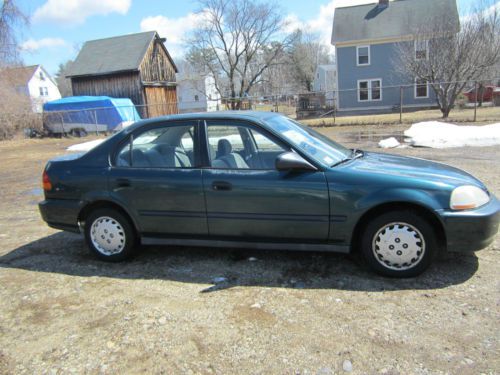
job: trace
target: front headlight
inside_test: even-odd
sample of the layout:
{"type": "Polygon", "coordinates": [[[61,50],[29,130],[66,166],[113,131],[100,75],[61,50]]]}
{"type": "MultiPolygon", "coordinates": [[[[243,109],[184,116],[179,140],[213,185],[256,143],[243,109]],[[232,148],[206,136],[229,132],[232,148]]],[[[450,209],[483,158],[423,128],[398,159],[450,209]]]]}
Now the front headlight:
{"type": "Polygon", "coordinates": [[[460,210],[473,209],[482,206],[490,201],[489,195],[483,190],[476,186],[468,185],[464,185],[454,189],[451,195],[450,201],[450,205],[451,209],[456,210],[460,210]]]}

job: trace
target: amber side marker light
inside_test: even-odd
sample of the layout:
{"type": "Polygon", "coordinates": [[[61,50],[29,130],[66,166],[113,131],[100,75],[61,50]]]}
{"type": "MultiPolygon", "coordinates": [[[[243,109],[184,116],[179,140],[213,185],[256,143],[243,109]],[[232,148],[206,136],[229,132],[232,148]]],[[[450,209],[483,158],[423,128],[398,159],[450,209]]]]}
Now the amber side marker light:
{"type": "Polygon", "coordinates": [[[42,182],[43,189],[44,191],[48,191],[52,190],[52,185],[48,175],[46,171],[44,171],[42,177],[42,179],[43,183],[42,182]]]}
{"type": "Polygon", "coordinates": [[[462,205],[454,205],[453,208],[455,210],[462,210],[473,209],[477,207],[476,204],[466,204],[462,205]]]}

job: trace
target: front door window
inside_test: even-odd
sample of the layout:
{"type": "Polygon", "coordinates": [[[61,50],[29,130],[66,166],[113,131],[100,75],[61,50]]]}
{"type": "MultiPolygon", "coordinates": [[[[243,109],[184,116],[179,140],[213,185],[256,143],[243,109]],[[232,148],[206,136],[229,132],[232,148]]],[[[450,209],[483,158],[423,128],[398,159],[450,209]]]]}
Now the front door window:
{"type": "Polygon", "coordinates": [[[208,141],[211,167],[218,169],[251,169],[270,170],[275,169],[275,159],[281,153],[287,151],[287,148],[279,144],[269,136],[248,125],[242,125],[220,124],[214,123],[208,125],[208,141]]]}

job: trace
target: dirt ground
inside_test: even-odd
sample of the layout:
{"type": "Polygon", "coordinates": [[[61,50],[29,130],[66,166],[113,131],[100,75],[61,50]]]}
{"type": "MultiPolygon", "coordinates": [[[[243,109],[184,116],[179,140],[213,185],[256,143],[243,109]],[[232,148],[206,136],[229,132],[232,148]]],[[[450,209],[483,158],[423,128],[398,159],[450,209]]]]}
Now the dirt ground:
{"type": "MultiPolygon", "coordinates": [[[[41,221],[36,203],[41,199],[41,174],[45,162],[53,156],[64,153],[65,147],[80,141],[75,139],[10,140],[0,143],[0,373],[59,374],[75,373],[235,374],[495,374],[500,373],[500,235],[489,248],[474,254],[452,254],[441,257],[422,277],[406,280],[385,279],[368,272],[348,256],[320,253],[225,250],[194,248],[145,248],[135,260],[120,264],[108,264],[97,261],[89,254],[80,236],[52,230],[41,221]]],[[[496,195],[500,195],[500,149],[496,147],[441,150],[423,149],[396,149],[389,152],[441,161],[462,168],[482,179],[496,195]]],[[[328,128],[320,130],[351,147],[373,150],[381,136],[400,135],[403,127],[328,128]]]]}

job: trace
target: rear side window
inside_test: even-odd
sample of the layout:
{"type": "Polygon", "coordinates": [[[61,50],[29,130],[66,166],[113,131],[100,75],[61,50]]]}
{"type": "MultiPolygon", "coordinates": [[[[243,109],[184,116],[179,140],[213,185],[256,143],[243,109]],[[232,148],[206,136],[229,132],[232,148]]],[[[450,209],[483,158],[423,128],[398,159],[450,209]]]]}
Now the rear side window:
{"type": "Polygon", "coordinates": [[[195,144],[194,133],[195,129],[193,125],[169,125],[148,130],[134,136],[131,144],[130,140],[120,147],[116,155],[115,166],[120,167],[147,168],[191,168],[195,166],[195,144]]]}

